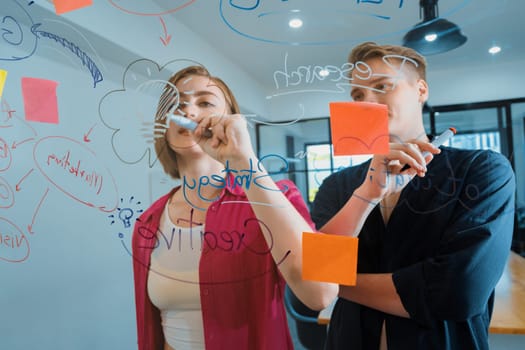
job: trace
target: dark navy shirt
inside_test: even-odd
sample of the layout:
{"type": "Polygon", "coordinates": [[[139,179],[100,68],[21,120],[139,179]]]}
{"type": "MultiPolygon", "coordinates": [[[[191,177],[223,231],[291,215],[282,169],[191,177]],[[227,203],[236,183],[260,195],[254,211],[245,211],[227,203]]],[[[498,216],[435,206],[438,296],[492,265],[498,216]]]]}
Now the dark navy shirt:
{"type": "MultiPolygon", "coordinates": [[[[496,152],[463,150],[442,147],[442,152],[434,157],[424,178],[416,177],[403,189],[386,227],[378,205],[372,210],[359,235],[358,258],[358,273],[393,273],[394,286],[411,318],[396,317],[343,299],[338,300],[331,318],[327,349],[378,349],[382,325],[385,321],[388,350],[426,349],[488,349],[488,329],[492,312],[494,289],[501,275],[509,255],[513,229],[515,184],[512,168],[505,157],[496,152]]],[[[311,215],[319,229],[343,207],[357,187],[363,183],[369,166],[368,162],[358,166],[347,168],[328,177],[322,184],[314,201],[311,215]]]]}

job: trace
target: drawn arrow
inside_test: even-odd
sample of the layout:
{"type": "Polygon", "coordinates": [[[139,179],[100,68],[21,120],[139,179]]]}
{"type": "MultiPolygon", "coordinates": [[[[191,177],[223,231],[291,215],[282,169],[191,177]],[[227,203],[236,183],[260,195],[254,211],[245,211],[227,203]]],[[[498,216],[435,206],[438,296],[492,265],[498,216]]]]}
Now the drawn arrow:
{"type": "Polygon", "coordinates": [[[22,144],[30,141],[34,140],[34,138],[29,138],[27,139],[26,139],[17,143],[16,141],[13,141],[13,143],[11,147],[11,149],[15,149],[22,144]]]}
{"type": "Polygon", "coordinates": [[[17,192],[21,190],[21,187],[20,186],[23,181],[29,176],[34,169],[32,169],[22,177],[20,181],[16,184],[15,189],[17,192]]]}
{"type": "Polygon", "coordinates": [[[165,23],[162,17],[159,16],[159,19],[162,25],[164,33],[162,34],[164,35],[160,37],[160,39],[164,46],[166,46],[170,43],[171,39],[172,36],[167,33],[167,28],[165,23]]]}
{"type": "Polygon", "coordinates": [[[84,142],[91,142],[90,138],[89,140],[89,135],[92,131],[93,129],[96,125],[96,124],[92,126],[86,134],[85,133],[83,138],[84,142]]]}
{"type": "Polygon", "coordinates": [[[41,206],[49,191],[49,188],[47,188],[46,191],[42,197],[33,215],[31,223],[27,228],[29,233],[33,234],[32,228],[35,222],[36,217],[39,211],[41,206]]]}

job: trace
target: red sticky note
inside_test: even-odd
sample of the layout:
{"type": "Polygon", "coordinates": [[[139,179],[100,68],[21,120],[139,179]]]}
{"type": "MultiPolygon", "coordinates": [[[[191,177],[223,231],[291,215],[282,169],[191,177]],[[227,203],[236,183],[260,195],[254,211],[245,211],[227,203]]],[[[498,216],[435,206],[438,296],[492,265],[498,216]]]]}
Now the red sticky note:
{"type": "Polygon", "coordinates": [[[22,91],[25,111],[25,120],[32,121],[59,124],[58,114],[57,98],[56,89],[59,84],[55,81],[43,79],[23,77],[21,80],[22,91]]]}
{"type": "Polygon", "coordinates": [[[343,285],[356,285],[357,267],[358,241],[356,237],[345,236],[330,234],[303,232],[303,267],[302,276],[304,280],[308,280],[337,283],[343,285]]]}
{"type": "Polygon", "coordinates": [[[387,154],[389,150],[388,117],[388,111],[386,105],[362,102],[332,102],[330,105],[330,124],[332,136],[332,142],[334,149],[334,155],[387,154]]]}
{"type": "Polygon", "coordinates": [[[92,5],[92,0],[54,0],[55,10],[56,14],[58,15],[85,7],[92,5]]]}

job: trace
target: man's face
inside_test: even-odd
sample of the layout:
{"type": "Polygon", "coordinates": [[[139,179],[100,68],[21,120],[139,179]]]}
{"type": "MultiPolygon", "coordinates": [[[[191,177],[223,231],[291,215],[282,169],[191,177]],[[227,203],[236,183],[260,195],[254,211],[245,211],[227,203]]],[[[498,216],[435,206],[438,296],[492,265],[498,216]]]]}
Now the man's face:
{"type": "Polygon", "coordinates": [[[362,69],[356,69],[352,70],[351,91],[351,96],[354,101],[384,104],[388,107],[389,127],[390,138],[392,142],[399,142],[420,137],[425,134],[422,119],[422,107],[428,96],[428,88],[426,82],[418,77],[412,66],[412,62],[396,58],[377,58],[367,60],[363,65],[361,62],[361,68],[367,66],[366,71],[362,69]]]}

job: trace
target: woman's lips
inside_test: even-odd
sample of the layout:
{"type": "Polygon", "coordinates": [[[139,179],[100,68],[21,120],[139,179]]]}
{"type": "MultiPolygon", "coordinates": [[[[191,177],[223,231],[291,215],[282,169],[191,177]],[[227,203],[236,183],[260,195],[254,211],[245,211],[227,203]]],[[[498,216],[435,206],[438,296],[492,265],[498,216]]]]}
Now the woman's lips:
{"type": "Polygon", "coordinates": [[[177,133],[180,135],[189,136],[190,134],[188,130],[183,128],[179,128],[181,129],[178,129],[177,133]]]}

